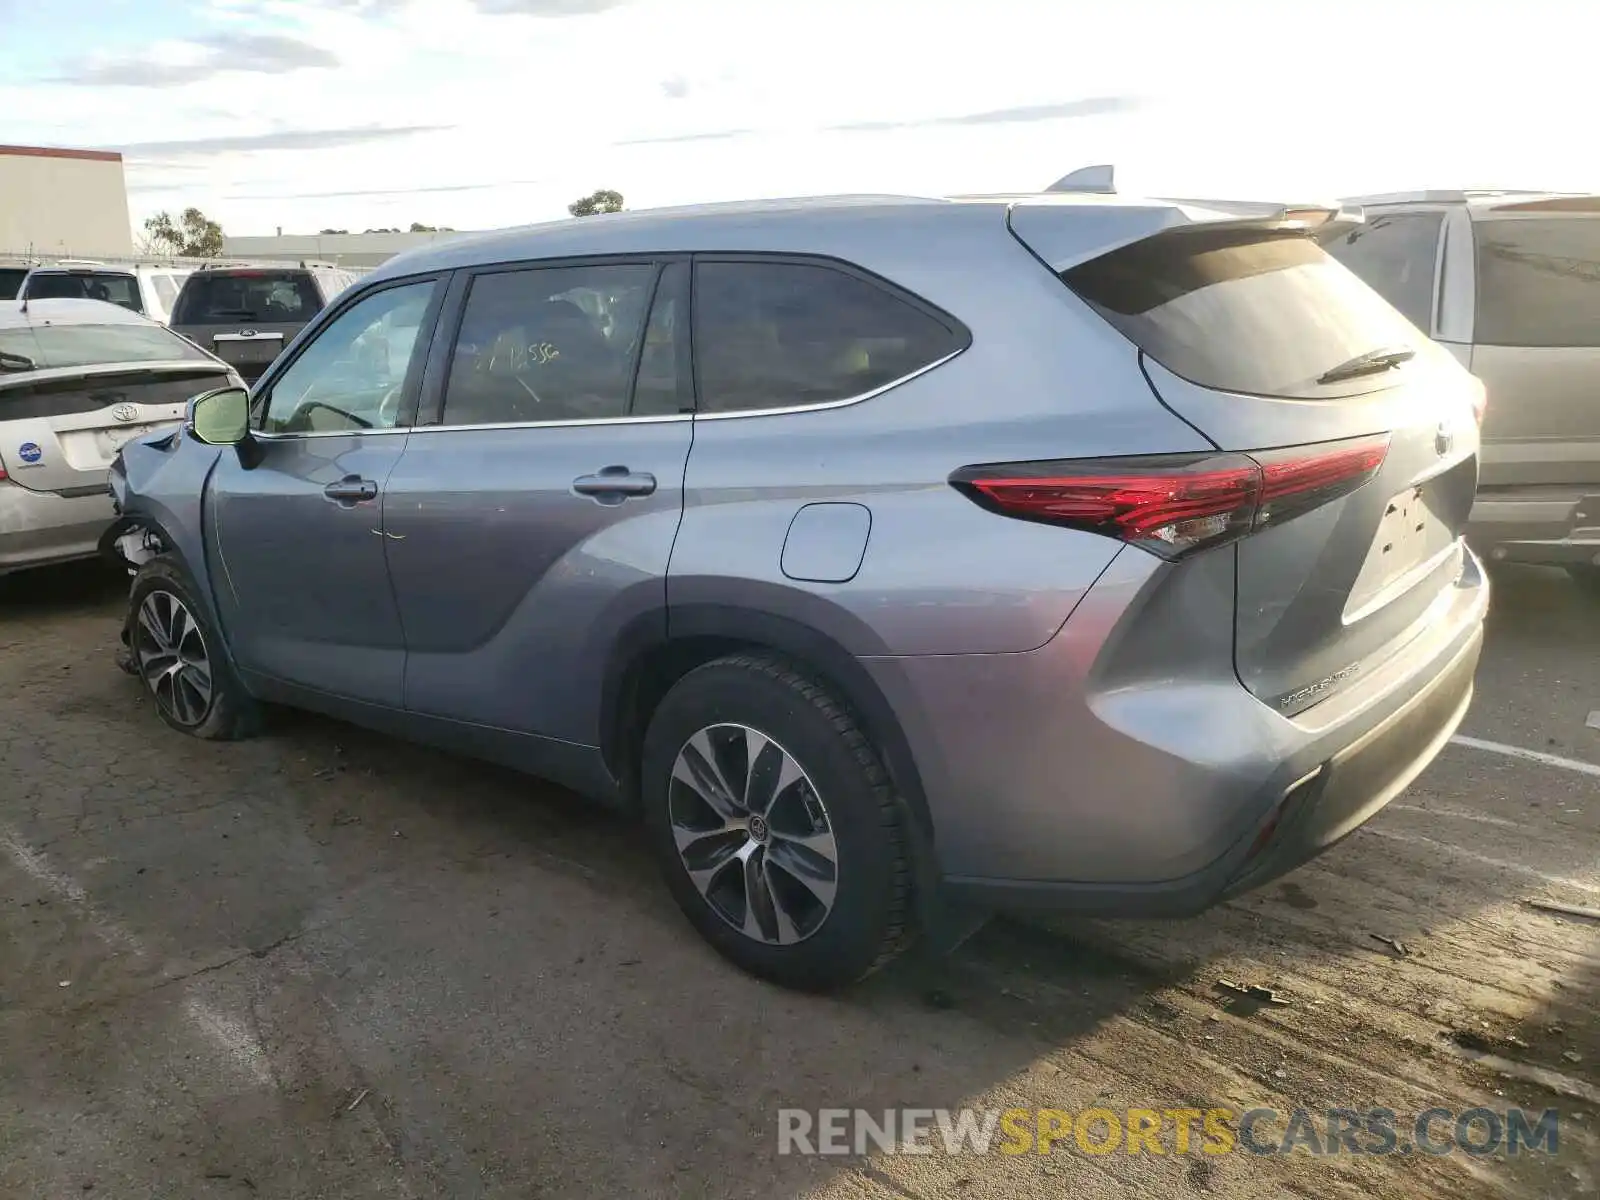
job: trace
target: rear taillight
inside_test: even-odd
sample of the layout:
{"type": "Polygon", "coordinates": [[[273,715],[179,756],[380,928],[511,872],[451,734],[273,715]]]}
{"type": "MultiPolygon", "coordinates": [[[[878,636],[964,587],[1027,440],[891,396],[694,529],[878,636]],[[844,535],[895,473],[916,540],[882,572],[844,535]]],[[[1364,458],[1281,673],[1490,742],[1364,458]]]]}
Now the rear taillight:
{"type": "Polygon", "coordinates": [[[1487,395],[1486,388],[1481,380],[1474,379],[1476,386],[1472,401],[1472,409],[1475,421],[1481,427],[1486,412],[1487,402],[1487,395]]]}
{"type": "Polygon", "coordinates": [[[950,483],[984,508],[1007,516],[1080,529],[1115,537],[1171,560],[1283,522],[1351,492],[1376,475],[1388,455],[1388,434],[1331,443],[1254,453],[1197,454],[1000,464],[962,468],[951,476],[950,483]]]}

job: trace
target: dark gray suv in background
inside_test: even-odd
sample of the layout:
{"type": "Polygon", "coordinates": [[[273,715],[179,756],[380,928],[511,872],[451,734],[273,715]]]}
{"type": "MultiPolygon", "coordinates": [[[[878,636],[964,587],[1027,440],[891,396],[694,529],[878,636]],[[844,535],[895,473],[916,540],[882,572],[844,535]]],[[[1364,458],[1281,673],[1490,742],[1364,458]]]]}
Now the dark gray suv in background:
{"type": "Polygon", "coordinates": [[[174,305],[169,326],[234,367],[247,382],[253,382],[313,317],[359,277],[351,271],[331,265],[224,265],[200,268],[186,279],[174,305]]]}
{"type": "Polygon", "coordinates": [[[1477,382],[1312,240],[1330,222],[1360,219],[1339,209],[1052,194],[955,200],[852,196],[617,214],[463,239],[396,258],[338,299],[254,387],[198,397],[184,431],[128,446],[111,472],[120,519],[105,543],[136,571],[127,628],[132,664],[175,729],[217,739],[251,730],[261,701],[295,705],[510,764],[643,815],[676,901],[707,940],[742,967],[794,986],[829,987],[862,977],[949,909],[1038,906],[1106,914],[1192,913],[1288,870],[1355,830],[1421,771],[1457,727],[1471,699],[1488,593],[1481,567],[1461,539],[1477,480],[1477,382]]]}

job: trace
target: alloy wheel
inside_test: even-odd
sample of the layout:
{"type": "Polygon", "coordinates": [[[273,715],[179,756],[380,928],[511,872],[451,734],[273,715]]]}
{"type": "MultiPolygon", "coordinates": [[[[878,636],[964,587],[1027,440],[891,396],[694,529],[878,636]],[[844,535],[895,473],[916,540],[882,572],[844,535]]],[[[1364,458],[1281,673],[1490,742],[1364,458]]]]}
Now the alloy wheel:
{"type": "Polygon", "coordinates": [[[211,712],[214,694],[211,664],[201,628],[183,601],[169,591],[155,590],[144,597],[138,612],[132,644],[141,675],[163,713],[174,722],[189,729],[200,725],[211,712]]]}
{"type": "Polygon", "coordinates": [[[668,798],[669,823],[681,861],[702,897],[723,920],[756,942],[791,946],[819,930],[832,910],[838,887],[838,852],[832,824],[824,803],[801,766],[781,745],[763,733],[740,724],[717,724],[699,730],[682,746],[673,765],[668,798]]]}

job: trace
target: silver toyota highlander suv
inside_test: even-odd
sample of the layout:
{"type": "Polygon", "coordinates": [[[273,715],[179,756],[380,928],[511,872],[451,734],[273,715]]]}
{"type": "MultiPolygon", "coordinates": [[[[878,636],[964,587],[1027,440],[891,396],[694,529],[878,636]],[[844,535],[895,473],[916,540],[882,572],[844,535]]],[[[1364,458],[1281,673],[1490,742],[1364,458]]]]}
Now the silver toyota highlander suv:
{"type": "Polygon", "coordinates": [[[623,213],[468,238],[394,259],[339,297],[253,387],[197,397],[184,431],[128,446],[111,474],[121,516],[104,545],[135,570],[127,629],[131,661],[169,725],[205,738],[249,731],[262,701],[295,705],[513,765],[642,814],[676,900],[702,935],[743,968],[797,987],[832,987],[860,977],[951,912],[1036,906],[1108,914],[1192,913],[1290,869],[1358,828],[1426,766],[1468,709],[1488,595],[1480,565],[1461,539],[1477,480],[1476,380],[1316,244],[1313,232],[1356,216],[1335,208],[1176,201],[1067,193],[953,200],[850,197],[623,213]]]}

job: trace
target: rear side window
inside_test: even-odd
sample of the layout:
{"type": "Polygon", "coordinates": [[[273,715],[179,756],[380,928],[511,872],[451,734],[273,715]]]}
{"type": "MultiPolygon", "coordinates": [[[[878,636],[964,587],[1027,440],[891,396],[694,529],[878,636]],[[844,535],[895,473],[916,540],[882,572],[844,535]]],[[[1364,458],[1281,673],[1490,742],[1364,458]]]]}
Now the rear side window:
{"type": "Polygon", "coordinates": [[[0,328],[0,350],[31,361],[36,369],[81,367],[91,365],[159,361],[213,361],[195,346],[161,326],[140,323],[108,325],[62,324],[0,328]]]}
{"type": "Polygon", "coordinates": [[[1542,219],[1505,219],[1474,222],[1478,276],[1475,343],[1491,345],[1530,347],[1600,347],[1600,218],[1571,217],[1542,219]]]}
{"type": "Polygon", "coordinates": [[[1325,386],[1317,381],[1325,373],[1371,351],[1424,345],[1420,332],[1368,286],[1305,236],[1254,231],[1197,229],[1150,237],[1063,272],[1063,281],[1119,331],[1166,368],[1196,384],[1214,389],[1286,398],[1319,398],[1371,389],[1381,376],[1366,376],[1325,386]]]}
{"type": "Polygon", "coordinates": [[[631,377],[658,269],[652,264],[617,264],[576,267],[554,267],[487,273],[472,279],[455,346],[444,399],[443,422],[448,425],[518,424],[617,418],[629,415],[631,377]]]}
{"type": "Polygon", "coordinates": [[[28,285],[27,294],[30,299],[66,298],[71,299],[90,299],[114,304],[142,314],[144,307],[136,279],[126,274],[76,273],[36,273],[28,285]]]}
{"type": "Polygon", "coordinates": [[[319,312],[323,304],[308,273],[300,271],[207,272],[191,274],[180,293],[173,323],[180,325],[222,325],[249,322],[264,324],[306,323],[319,312]]]}
{"type": "Polygon", "coordinates": [[[22,283],[28,273],[28,268],[12,268],[0,267],[0,300],[10,300],[16,297],[22,283]]]}
{"type": "Polygon", "coordinates": [[[696,264],[694,290],[696,375],[699,412],[734,412],[822,404],[864,395],[922,369],[961,349],[965,338],[930,313],[873,282],[831,266],[790,262],[706,262],[696,264]]]}
{"type": "Polygon", "coordinates": [[[1405,213],[1375,216],[1371,220],[1321,243],[1327,252],[1360,277],[1423,332],[1431,329],[1438,245],[1443,218],[1441,213],[1405,213]]]}

